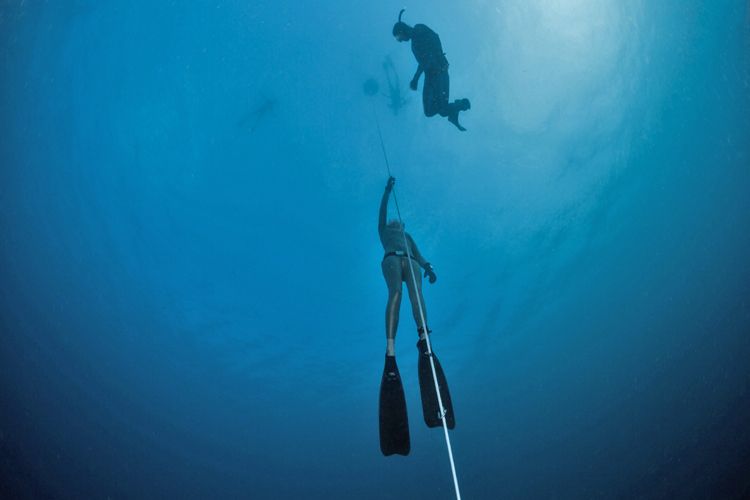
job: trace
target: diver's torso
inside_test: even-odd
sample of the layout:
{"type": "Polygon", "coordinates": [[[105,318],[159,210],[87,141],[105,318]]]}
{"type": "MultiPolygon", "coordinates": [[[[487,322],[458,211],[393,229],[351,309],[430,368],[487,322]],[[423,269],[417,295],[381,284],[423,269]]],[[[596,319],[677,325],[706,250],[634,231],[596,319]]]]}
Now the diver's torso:
{"type": "MultiPolygon", "coordinates": [[[[387,227],[382,231],[381,242],[382,242],[385,254],[393,252],[406,252],[406,249],[404,240],[404,236],[401,230],[387,227]]],[[[413,252],[412,248],[409,248],[410,252],[413,252]]]]}
{"type": "Polygon", "coordinates": [[[435,32],[425,25],[421,24],[414,25],[412,36],[412,51],[418,63],[426,71],[439,71],[447,67],[447,60],[443,52],[441,43],[439,37],[435,32]]]}

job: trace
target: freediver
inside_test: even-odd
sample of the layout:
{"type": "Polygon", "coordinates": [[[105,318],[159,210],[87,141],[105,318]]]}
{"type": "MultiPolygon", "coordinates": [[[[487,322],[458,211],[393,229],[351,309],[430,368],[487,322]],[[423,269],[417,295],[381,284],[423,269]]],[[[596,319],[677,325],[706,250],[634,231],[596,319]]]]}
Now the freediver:
{"type": "Polygon", "coordinates": [[[458,113],[472,108],[468,99],[457,99],[449,104],[449,77],[448,70],[449,64],[442,49],[441,41],[438,34],[425,25],[417,24],[412,27],[400,20],[405,9],[402,9],[399,14],[398,21],[393,28],[393,35],[398,42],[411,41],[412,51],[418,63],[418,67],[409,85],[412,90],[417,90],[420,76],[424,73],[425,77],[423,88],[423,101],[424,113],[428,118],[438,114],[445,117],[461,131],[467,130],[459,124],[458,113]]]}
{"type": "Polygon", "coordinates": [[[455,427],[455,421],[451,400],[446,379],[438,359],[428,347],[426,336],[432,331],[427,326],[426,312],[422,291],[422,277],[419,271],[412,273],[413,266],[417,265],[424,270],[424,275],[431,284],[436,282],[437,277],[433,266],[422,256],[411,235],[405,232],[402,223],[396,219],[386,223],[388,202],[395,182],[395,178],[389,177],[379,207],[378,232],[385,252],[381,266],[388,290],[388,296],[385,315],[386,345],[385,364],[381,380],[379,417],[381,451],[386,456],[394,454],[409,455],[410,441],[405,397],[395,354],[395,339],[398,325],[403,286],[406,283],[419,338],[417,346],[419,352],[418,372],[424,419],[428,427],[440,427],[444,417],[449,430],[455,427]],[[433,361],[444,408],[439,405],[433,379],[430,357],[433,361]]]}
{"type": "Polygon", "coordinates": [[[393,220],[386,223],[387,213],[387,205],[395,182],[394,178],[390,176],[382,197],[379,212],[378,232],[385,252],[381,266],[388,290],[388,298],[386,310],[386,336],[387,342],[386,351],[388,356],[395,357],[395,339],[399,318],[399,312],[402,295],[402,283],[406,282],[414,319],[417,325],[420,338],[424,338],[419,303],[422,303],[422,312],[426,320],[426,312],[421,287],[421,276],[419,272],[415,272],[415,280],[411,280],[408,258],[409,253],[414,262],[424,269],[424,275],[432,285],[437,279],[433,266],[424,259],[410,234],[404,231],[402,224],[397,220],[393,220]],[[409,246],[407,255],[406,241],[409,246]]]}

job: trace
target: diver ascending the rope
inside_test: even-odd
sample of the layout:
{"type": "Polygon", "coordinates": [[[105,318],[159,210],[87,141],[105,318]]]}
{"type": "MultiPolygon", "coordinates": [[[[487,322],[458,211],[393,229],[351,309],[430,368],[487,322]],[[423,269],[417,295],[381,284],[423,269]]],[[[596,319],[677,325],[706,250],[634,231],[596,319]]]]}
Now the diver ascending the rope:
{"type": "MultiPolygon", "coordinates": [[[[388,202],[395,182],[394,178],[390,176],[381,200],[379,212],[378,231],[385,253],[381,266],[388,289],[388,298],[385,317],[386,337],[387,341],[385,363],[380,392],[380,430],[381,452],[387,456],[393,454],[409,455],[410,442],[405,398],[395,356],[395,340],[398,324],[403,285],[406,284],[419,337],[417,345],[419,352],[418,371],[424,418],[429,427],[442,427],[441,410],[433,382],[426,337],[431,331],[426,328],[426,313],[421,287],[421,273],[413,268],[415,264],[424,269],[424,275],[433,284],[437,279],[433,266],[423,258],[411,236],[405,232],[402,223],[396,219],[386,223],[388,202]]],[[[446,379],[437,357],[432,353],[442,400],[446,410],[445,417],[448,428],[452,429],[456,425],[446,379]]]]}
{"type": "Polygon", "coordinates": [[[418,63],[418,68],[410,84],[411,90],[417,90],[419,79],[423,72],[425,76],[423,88],[423,99],[424,113],[428,118],[438,114],[445,117],[461,131],[467,130],[458,121],[458,112],[469,110],[471,106],[469,100],[465,98],[449,103],[449,85],[448,62],[443,52],[439,35],[425,25],[419,23],[412,27],[401,21],[401,17],[405,9],[402,9],[399,14],[398,21],[393,28],[393,35],[397,41],[402,42],[411,40],[412,51],[418,63]]]}

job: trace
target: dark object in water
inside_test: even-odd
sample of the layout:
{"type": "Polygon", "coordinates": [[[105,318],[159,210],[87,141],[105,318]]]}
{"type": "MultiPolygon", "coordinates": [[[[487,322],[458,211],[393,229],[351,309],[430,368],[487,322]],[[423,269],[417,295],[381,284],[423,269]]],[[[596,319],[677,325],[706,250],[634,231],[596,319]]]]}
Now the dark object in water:
{"type": "Polygon", "coordinates": [[[251,111],[247,113],[238,121],[237,126],[243,129],[249,128],[250,133],[253,133],[265,116],[276,108],[276,101],[270,98],[264,98],[260,105],[251,111]]]}
{"type": "Polygon", "coordinates": [[[373,78],[369,78],[363,85],[363,90],[366,95],[370,96],[374,96],[378,92],[379,88],[379,83],[373,78]]]}
{"type": "Polygon", "coordinates": [[[384,369],[381,381],[379,403],[379,426],[381,451],[385,457],[393,454],[408,455],[410,451],[410,441],[407,410],[403,388],[395,357],[386,355],[384,369]]]}
{"type": "Polygon", "coordinates": [[[400,109],[404,107],[408,100],[403,97],[401,93],[401,86],[399,77],[394,65],[390,57],[386,57],[383,63],[383,68],[385,73],[388,86],[388,93],[384,95],[389,99],[389,106],[395,115],[397,115],[400,109]]]}
{"type": "MultiPolygon", "coordinates": [[[[419,382],[423,411],[423,415],[426,425],[431,428],[442,426],[442,410],[438,401],[437,394],[435,388],[430,361],[430,355],[427,351],[426,340],[422,339],[417,342],[417,347],[419,351],[418,368],[419,382]]],[[[438,359],[434,352],[431,355],[435,365],[435,371],[437,376],[437,380],[440,390],[440,394],[445,412],[445,418],[448,430],[455,428],[455,418],[451,398],[448,387],[447,380],[438,359]]]]}

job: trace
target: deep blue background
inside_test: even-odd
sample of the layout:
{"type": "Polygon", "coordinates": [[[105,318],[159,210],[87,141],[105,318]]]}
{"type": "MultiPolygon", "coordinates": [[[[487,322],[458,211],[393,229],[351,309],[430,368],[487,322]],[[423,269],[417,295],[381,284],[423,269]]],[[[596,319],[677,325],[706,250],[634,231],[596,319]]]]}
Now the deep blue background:
{"type": "Polygon", "coordinates": [[[401,4],[393,2],[275,1],[117,2],[6,0],[0,4],[0,467],[3,490],[21,498],[321,498],[396,499],[451,498],[452,484],[441,430],[427,430],[421,421],[413,325],[405,308],[397,346],[411,418],[412,454],[384,459],[378,450],[377,397],[384,348],[383,313],[386,292],[378,264],[382,254],[376,231],[377,206],[386,177],[373,114],[381,120],[407,228],[438,271],[438,282],[425,290],[434,343],[451,384],[458,425],[451,434],[464,498],[733,497],[750,496],[750,18],[747,1],[484,0],[411,2],[404,21],[426,23],[440,34],[451,65],[452,97],[471,97],[463,135],[442,119],[424,119],[418,94],[394,117],[384,96],[365,97],[361,83],[373,76],[385,86],[382,61],[390,55],[405,84],[416,67],[408,46],[394,42],[389,32],[401,4]],[[275,106],[253,131],[246,123],[268,98],[275,106]]]}

